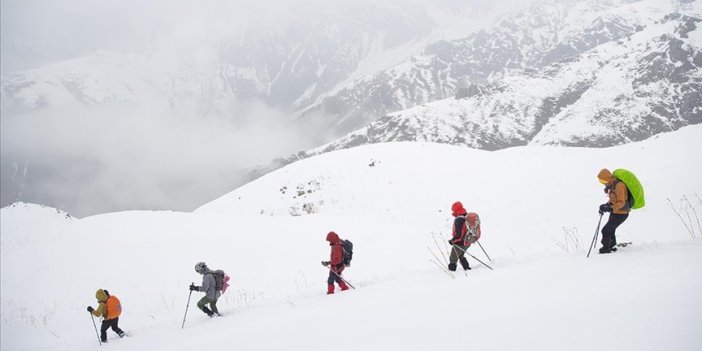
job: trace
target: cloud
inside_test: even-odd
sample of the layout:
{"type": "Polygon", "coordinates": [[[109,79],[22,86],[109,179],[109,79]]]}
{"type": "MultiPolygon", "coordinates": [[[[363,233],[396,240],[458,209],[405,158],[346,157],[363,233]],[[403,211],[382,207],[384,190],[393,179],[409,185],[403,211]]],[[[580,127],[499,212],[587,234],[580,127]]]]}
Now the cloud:
{"type": "MultiPolygon", "coordinates": [[[[308,120],[319,125],[301,125],[282,112],[255,101],[217,100],[212,112],[194,98],[173,107],[154,101],[94,106],[53,106],[33,112],[11,113],[4,111],[0,117],[1,132],[0,168],[2,175],[0,203],[4,205],[19,198],[58,207],[79,215],[123,209],[170,209],[189,210],[220,195],[246,181],[246,169],[330,141],[322,126],[328,118],[322,115],[308,120]]],[[[318,0],[151,0],[2,0],[0,4],[0,58],[2,73],[41,66],[58,61],[84,56],[103,50],[127,55],[136,52],[161,53],[149,68],[156,82],[181,72],[180,68],[195,67],[193,74],[210,73],[209,68],[216,67],[229,42],[252,24],[263,31],[284,30],[295,23],[314,21],[334,14],[354,18],[354,11],[371,11],[384,5],[393,8],[413,6],[421,14],[423,5],[439,6],[456,17],[464,2],[456,0],[342,0],[338,1],[318,0]],[[286,16],[296,17],[294,22],[277,23],[286,16]]],[[[99,85],[101,77],[97,73],[85,81],[99,85]]],[[[484,7],[491,3],[486,0],[471,0],[484,7]]],[[[118,70],[114,75],[129,74],[126,70],[118,70]]],[[[457,35],[466,32],[461,24],[457,35]]],[[[47,82],[59,86],[60,81],[47,82]]]]}
{"type": "Polygon", "coordinates": [[[248,0],[154,0],[150,1],[130,0],[56,0],[52,1],[36,0],[3,0],[0,4],[0,57],[2,61],[2,73],[38,67],[61,60],[70,59],[102,50],[121,52],[138,52],[150,50],[173,49],[207,45],[237,33],[238,29],[248,24],[285,11],[294,2],[285,0],[258,1],[248,0]]]}
{"type": "Polygon", "coordinates": [[[1,157],[3,177],[3,206],[14,200],[20,191],[23,198],[70,210],[75,216],[122,209],[166,209],[189,210],[235,188],[245,180],[248,168],[312,146],[310,139],[302,129],[292,125],[290,120],[282,113],[256,102],[227,101],[223,109],[237,113],[202,115],[196,103],[172,109],[141,104],[137,106],[109,105],[87,107],[61,107],[2,117],[1,140],[1,157]]]}

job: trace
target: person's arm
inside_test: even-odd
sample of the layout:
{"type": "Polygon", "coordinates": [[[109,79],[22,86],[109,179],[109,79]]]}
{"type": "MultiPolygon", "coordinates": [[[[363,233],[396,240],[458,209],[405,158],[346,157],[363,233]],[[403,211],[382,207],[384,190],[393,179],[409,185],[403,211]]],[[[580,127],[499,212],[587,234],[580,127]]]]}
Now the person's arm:
{"type": "Polygon", "coordinates": [[[339,268],[343,267],[343,250],[340,244],[334,244],[332,247],[331,255],[330,260],[330,268],[338,270],[339,268]]]}
{"type": "Polygon", "coordinates": [[[465,222],[465,218],[461,217],[457,217],[454,221],[454,223],[453,236],[451,241],[453,244],[457,244],[461,239],[463,235],[463,227],[465,222]]]}
{"type": "Polygon", "coordinates": [[[102,302],[101,302],[98,304],[98,308],[92,311],[92,314],[97,317],[102,317],[105,315],[106,311],[106,303],[102,302]]]}

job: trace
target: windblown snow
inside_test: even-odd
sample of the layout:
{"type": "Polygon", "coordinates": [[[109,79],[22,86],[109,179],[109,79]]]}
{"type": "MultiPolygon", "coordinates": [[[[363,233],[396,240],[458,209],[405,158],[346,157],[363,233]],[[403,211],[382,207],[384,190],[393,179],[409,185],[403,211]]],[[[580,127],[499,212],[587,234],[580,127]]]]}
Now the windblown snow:
{"type": "Polygon", "coordinates": [[[188,350],[210,348],[249,350],[425,350],[467,348],[478,350],[697,350],[702,343],[702,279],[702,236],[698,216],[702,214],[702,168],[698,152],[702,147],[702,126],[691,126],[641,142],[601,149],[526,146],[490,152],[432,143],[398,143],[376,144],[328,153],[291,164],[237,189],[192,212],[138,211],[111,213],[79,219],[55,209],[29,204],[17,204],[1,209],[1,350],[95,350],[98,342],[86,306],[95,306],[94,290],[104,288],[120,298],[124,309],[119,324],[130,336],[120,340],[112,333],[104,349],[143,350],[188,350]],[[602,168],[626,168],[636,173],[645,188],[647,207],[634,211],[617,232],[618,241],[634,243],[614,254],[585,256],[598,221],[597,207],[606,200],[595,174],[602,168]],[[482,217],[483,237],[480,241],[492,260],[475,246],[469,252],[495,269],[491,271],[469,256],[473,270],[452,277],[430,262],[450,235],[450,203],[459,200],[482,217]],[[218,304],[224,316],[210,320],[194,306],[202,293],[192,293],[184,329],[181,325],[188,300],[188,284],[201,281],[193,266],[198,260],[229,273],[233,284],[218,304]],[[319,262],[328,259],[329,249],[323,238],[331,229],[354,242],[354,261],[344,275],[357,289],[325,297],[327,271],[319,262]]]}

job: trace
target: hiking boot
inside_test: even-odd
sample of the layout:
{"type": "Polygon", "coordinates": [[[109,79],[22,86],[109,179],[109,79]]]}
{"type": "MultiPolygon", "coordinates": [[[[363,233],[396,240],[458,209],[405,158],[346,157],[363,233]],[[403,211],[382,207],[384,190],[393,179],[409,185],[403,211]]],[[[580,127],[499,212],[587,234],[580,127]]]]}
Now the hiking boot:
{"type": "Polygon", "coordinates": [[[210,318],[214,316],[214,314],[209,308],[205,307],[203,307],[202,310],[205,314],[207,314],[210,318]]]}
{"type": "Polygon", "coordinates": [[[339,285],[341,289],[341,291],[345,291],[349,289],[349,288],[346,284],[346,283],[342,281],[339,285]]]}
{"type": "Polygon", "coordinates": [[[599,253],[602,254],[607,254],[612,252],[611,248],[607,248],[603,247],[599,249],[599,253]]]}
{"type": "Polygon", "coordinates": [[[118,337],[122,338],[126,336],[127,335],[123,332],[121,332],[117,334],[120,336],[118,337]]]}
{"type": "Polygon", "coordinates": [[[618,249],[615,247],[611,247],[613,248],[610,248],[611,253],[612,252],[616,252],[618,249]]]}
{"type": "Polygon", "coordinates": [[[328,287],[327,295],[330,295],[334,293],[334,286],[333,284],[329,284],[328,287]]]}
{"type": "Polygon", "coordinates": [[[470,268],[469,263],[465,257],[462,257],[460,260],[460,262],[464,270],[471,270],[471,266],[470,268]]]}
{"type": "Polygon", "coordinates": [[[449,271],[455,272],[457,267],[458,266],[454,263],[449,263],[448,268],[449,271]]]}

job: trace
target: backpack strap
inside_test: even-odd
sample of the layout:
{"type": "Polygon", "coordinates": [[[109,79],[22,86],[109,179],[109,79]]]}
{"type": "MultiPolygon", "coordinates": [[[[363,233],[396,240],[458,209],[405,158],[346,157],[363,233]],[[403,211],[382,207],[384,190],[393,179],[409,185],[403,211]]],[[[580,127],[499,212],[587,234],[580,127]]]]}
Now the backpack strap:
{"type": "Polygon", "coordinates": [[[633,207],[634,199],[630,190],[628,186],[622,181],[615,177],[612,188],[608,191],[613,192],[617,191],[616,190],[616,186],[620,183],[624,184],[624,185],[626,189],[627,196],[627,200],[625,202],[623,210],[629,211],[629,210],[633,207]]]}

